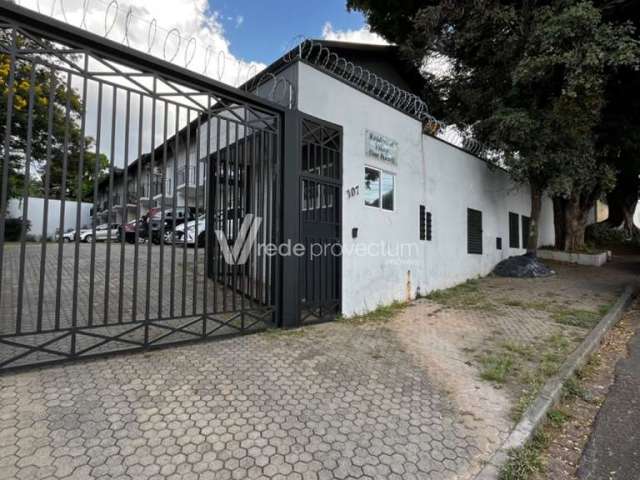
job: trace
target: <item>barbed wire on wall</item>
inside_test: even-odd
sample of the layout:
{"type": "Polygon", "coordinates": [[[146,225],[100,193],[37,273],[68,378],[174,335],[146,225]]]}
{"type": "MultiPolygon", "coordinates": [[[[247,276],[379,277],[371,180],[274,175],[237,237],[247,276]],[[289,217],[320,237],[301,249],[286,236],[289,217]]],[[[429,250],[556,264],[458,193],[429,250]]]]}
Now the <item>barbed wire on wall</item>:
{"type": "MultiPolygon", "coordinates": [[[[140,10],[136,7],[124,5],[116,0],[13,0],[16,4],[39,12],[130,47],[235,87],[241,87],[245,90],[257,83],[248,81],[256,78],[263,66],[254,62],[246,62],[231,55],[228,51],[205,44],[197,37],[184,35],[179,28],[162,28],[156,18],[145,18],[139,14],[140,10]]],[[[271,84],[266,88],[261,88],[261,96],[271,101],[290,108],[295,107],[292,103],[296,97],[293,84],[285,78],[266,74],[260,77],[261,86],[271,79],[271,84]]]]}
{"type": "Polygon", "coordinates": [[[358,65],[334,52],[323,42],[298,37],[295,42],[295,47],[285,54],[283,58],[286,63],[298,60],[307,62],[343,80],[364,92],[421,121],[423,125],[423,132],[445,141],[481,158],[486,159],[495,155],[495,151],[473,138],[469,132],[462,130],[454,125],[450,125],[434,117],[429,111],[427,103],[419,96],[398,87],[384,78],[369,70],[358,65]]]}
{"type": "MultiPolygon", "coordinates": [[[[289,108],[296,108],[296,85],[277,72],[260,72],[258,64],[237,59],[224,50],[205,45],[195,36],[186,37],[178,28],[166,29],[160,26],[155,18],[148,20],[139,16],[136,8],[123,6],[116,0],[35,0],[35,7],[39,12],[61,20],[162,59],[249,92],[253,92],[266,99],[289,108]],[[89,25],[89,17],[95,22],[102,15],[103,20],[96,31],[95,25],[89,25]]],[[[288,50],[280,59],[282,63],[287,64],[300,60],[308,63],[346,82],[356,88],[405,113],[422,122],[424,132],[484,159],[496,156],[496,151],[476,140],[469,132],[439,120],[430,113],[427,103],[420,97],[399,87],[373,72],[337,54],[320,41],[299,37],[293,39],[288,50]]],[[[17,4],[29,8],[34,0],[14,0],[17,4]]]]}

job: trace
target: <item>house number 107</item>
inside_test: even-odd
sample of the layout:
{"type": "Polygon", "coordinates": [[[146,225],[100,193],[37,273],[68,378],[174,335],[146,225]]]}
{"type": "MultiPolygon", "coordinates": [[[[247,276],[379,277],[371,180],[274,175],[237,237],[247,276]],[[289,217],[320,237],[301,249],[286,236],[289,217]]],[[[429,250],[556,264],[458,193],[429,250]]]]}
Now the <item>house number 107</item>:
{"type": "Polygon", "coordinates": [[[359,195],[359,186],[353,186],[355,187],[348,188],[347,191],[347,195],[349,199],[359,195]]]}

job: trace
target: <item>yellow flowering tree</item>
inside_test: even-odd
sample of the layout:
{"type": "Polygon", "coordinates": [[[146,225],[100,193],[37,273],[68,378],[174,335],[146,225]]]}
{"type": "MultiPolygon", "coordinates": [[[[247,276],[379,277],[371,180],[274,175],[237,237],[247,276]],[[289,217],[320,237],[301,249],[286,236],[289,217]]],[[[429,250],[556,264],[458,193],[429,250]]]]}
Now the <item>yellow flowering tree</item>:
{"type": "MultiPolygon", "coordinates": [[[[66,74],[46,63],[36,64],[18,59],[13,65],[9,54],[0,53],[0,128],[3,133],[0,143],[0,164],[9,161],[8,198],[23,196],[25,190],[27,145],[30,140],[31,151],[28,195],[39,195],[43,193],[47,167],[49,171],[50,198],[76,199],[79,194],[83,199],[91,194],[96,177],[96,155],[90,150],[94,139],[84,136],[80,126],[84,106],[77,91],[69,86],[66,74]],[[80,190],[78,193],[79,165],[84,148],[84,161],[80,190]],[[8,103],[12,97],[12,112],[7,132],[8,103]],[[66,161],[66,177],[63,183],[63,169],[66,161]],[[29,122],[31,122],[31,136],[29,136],[29,122]],[[9,149],[5,152],[7,139],[9,149]]],[[[102,154],[99,160],[98,177],[102,176],[108,166],[108,159],[102,154]]],[[[7,33],[0,32],[0,42],[6,44],[11,41],[7,33]]],[[[18,38],[19,47],[28,48],[28,39],[18,38]]]]}

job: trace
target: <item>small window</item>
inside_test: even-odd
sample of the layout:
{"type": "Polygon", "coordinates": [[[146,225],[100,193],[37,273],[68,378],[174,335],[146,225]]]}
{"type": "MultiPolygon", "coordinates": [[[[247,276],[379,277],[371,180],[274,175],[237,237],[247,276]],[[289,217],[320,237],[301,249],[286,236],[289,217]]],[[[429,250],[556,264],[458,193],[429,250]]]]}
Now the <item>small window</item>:
{"type": "Polygon", "coordinates": [[[382,172],[382,189],[381,193],[382,201],[382,209],[392,211],[394,210],[395,181],[394,175],[389,174],[382,172]]]}
{"type": "Polygon", "coordinates": [[[509,248],[520,248],[519,237],[519,215],[515,213],[509,212],[509,248]]]}
{"type": "Polygon", "coordinates": [[[468,244],[468,254],[483,254],[482,229],[482,212],[474,209],[467,209],[467,222],[468,244]]]}
{"type": "Polygon", "coordinates": [[[421,204],[420,209],[420,240],[432,241],[432,216],[431,212],[427,212],[425,206],[421,204]]]}
{"type": "Polygon", "coordinates": [[[376,169],[369,167],[365,167],[364,199],[365,205],[391,211],[394,211],[395,191],[395,175],[376,169]]]}
{"type": "Polygon", "coordinates": [[[521,218],[522,224],[522,248],[527,248],[529,235],[530,231],[530,218],[523,215],[521,218]]]}
{"type": "Polygon", "coordinates": [[[502,250],[502,239],[501,237],[497,237],[496,240],[496,249],[498,250],[502,250]]]}
{"type": "Polygon", "coordinates": [[[380,171],[369,168],[365,168],[365,191],[364,195],[365,205],[373,207],[380,207],[380,171]]]}

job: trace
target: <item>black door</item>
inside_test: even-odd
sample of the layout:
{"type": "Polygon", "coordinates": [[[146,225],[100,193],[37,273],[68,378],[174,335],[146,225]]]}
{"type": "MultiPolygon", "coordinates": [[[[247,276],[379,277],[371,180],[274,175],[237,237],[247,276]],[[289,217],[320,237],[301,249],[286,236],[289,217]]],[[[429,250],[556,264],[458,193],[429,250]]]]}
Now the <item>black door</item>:
{"type": "Polygon", "coordinates": [[[340,313],[341,299],[341,226],[342,132],[340,128],[314,119],[302,118],[301,155],[301,239],[305,246],[305,255],[300,264],[301,290],[300,288],[301,324],[330,320],[340,313]]]}

